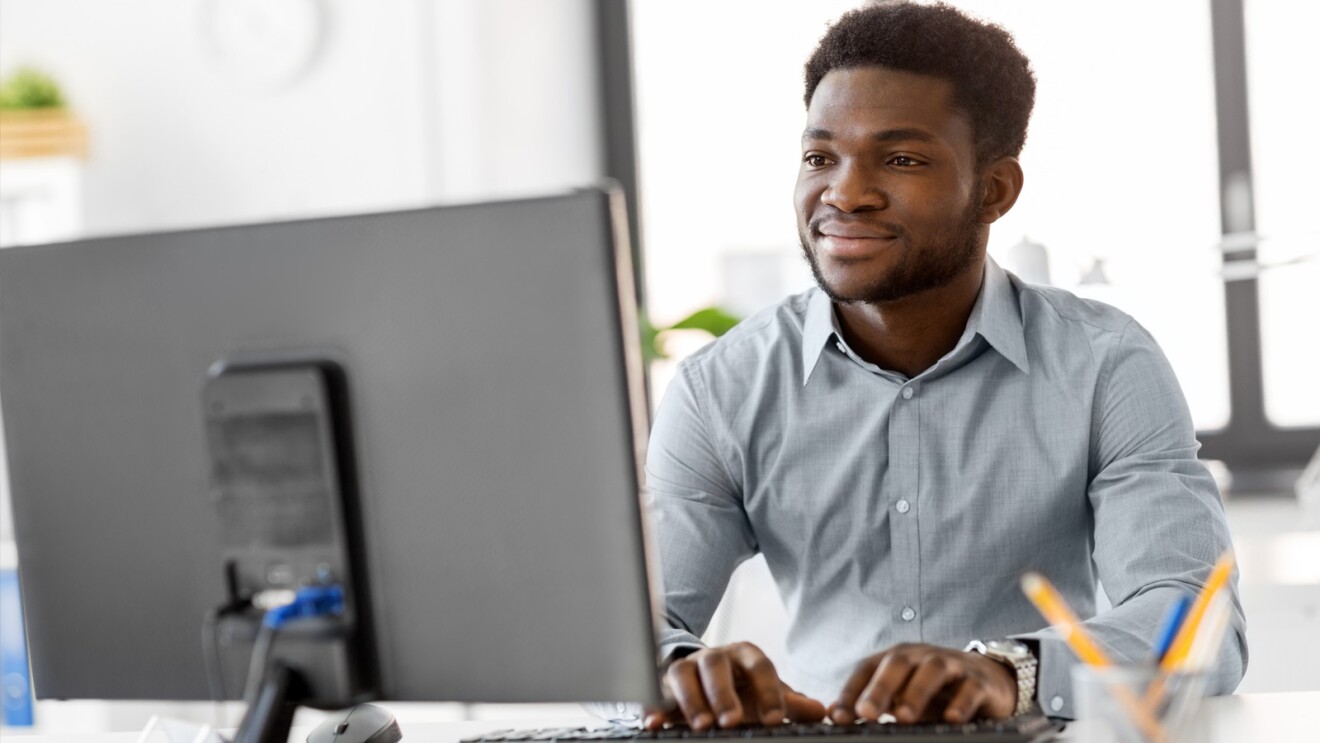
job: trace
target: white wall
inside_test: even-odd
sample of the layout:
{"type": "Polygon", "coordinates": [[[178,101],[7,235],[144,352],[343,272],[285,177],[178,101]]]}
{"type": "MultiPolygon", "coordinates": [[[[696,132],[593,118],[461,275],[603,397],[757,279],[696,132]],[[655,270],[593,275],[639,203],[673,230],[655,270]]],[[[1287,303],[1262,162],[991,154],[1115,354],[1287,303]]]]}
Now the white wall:
{"type": "Polygon", "coordinates": [[[584,0],[384,0],[368,3],[339,0],[283,0],[282,4],[245,0],[0,0],[0,75],[25,62],[52,72],[91,131],[91,155],[85,167],[85,225],[88,235],[384,209],[433,201],[462,200],[558,189],[596,179],[601,169],[590,4],[584,0]],[[317,49],[301,75],[280,84],[255,80],[250,73],[279,64],[264,50],[291,46],[306,35],[315,35],[317,49]],[[280,4],[313,9],[307,13],[269,10],[280,4]]]}

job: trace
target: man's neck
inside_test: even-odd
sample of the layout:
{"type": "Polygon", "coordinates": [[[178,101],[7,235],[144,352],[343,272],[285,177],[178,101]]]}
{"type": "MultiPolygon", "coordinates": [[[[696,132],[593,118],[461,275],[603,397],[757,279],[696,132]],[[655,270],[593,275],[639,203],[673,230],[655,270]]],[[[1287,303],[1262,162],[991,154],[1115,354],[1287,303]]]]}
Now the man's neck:
{"type": "Polygon", "coordinates": [[[928,369],[953,348],[963,333],[981,288],[984,263],[983,257],[948,285],[890,302],[875,304],[835,304],[840,328],[849,347],[863,359],[884,369],[896,371],[910,378],[928,369]]]}

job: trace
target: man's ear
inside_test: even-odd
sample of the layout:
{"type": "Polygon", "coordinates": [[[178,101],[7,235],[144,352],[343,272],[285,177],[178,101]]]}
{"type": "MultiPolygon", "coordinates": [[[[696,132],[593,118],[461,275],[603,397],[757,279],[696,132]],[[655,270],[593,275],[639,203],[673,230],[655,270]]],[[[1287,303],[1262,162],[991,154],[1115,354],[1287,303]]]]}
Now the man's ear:
{"type": "Polygon", "coordinates": [[[978,219],[981,224],[992,224],[1009,211],[1015,203],[1023,187],[1024,176],[1018,158],[1006,156],[1000,158],[987,166],[981,176],[983,197],[978,219]]]}

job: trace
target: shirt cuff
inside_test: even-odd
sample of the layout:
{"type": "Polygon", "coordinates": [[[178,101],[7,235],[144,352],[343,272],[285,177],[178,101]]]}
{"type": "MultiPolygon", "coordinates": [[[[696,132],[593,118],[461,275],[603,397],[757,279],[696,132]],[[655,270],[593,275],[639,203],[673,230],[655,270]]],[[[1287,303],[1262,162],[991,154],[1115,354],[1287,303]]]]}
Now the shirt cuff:
{"type": "Polygon", "coordinates": [[[1035,644],[1037,659],[1037,674],[1036,697],[1042,713],[1047,716],[1075,720],[1074,698],[1071,679],[1071,669],[1078,662],[1067,644],[1048,629],[1042,631],[1010,636],[1020,641],[1029,642],[1035,644]]]}

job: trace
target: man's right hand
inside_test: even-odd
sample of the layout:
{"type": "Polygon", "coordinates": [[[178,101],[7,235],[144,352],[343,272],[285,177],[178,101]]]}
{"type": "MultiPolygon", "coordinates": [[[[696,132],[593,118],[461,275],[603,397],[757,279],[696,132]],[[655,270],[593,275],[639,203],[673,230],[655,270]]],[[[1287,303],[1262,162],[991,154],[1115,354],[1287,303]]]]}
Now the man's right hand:
{"type": "Polygon", "coordinates": [[[821,721],[826,715],[826,705],[794,691],[780,680],[772,663],[757,646],[746,642],[699,650],[670,664],[664,677],[665,693],[673,702],[666,708],[647,707],[644,714],[644,726],[650,730],[660,729],[666,723],[686,722],[695,730],[705,730],[715,726],[730,728],[745,724],[779,725],[788,720],[799,722],[821,721]]]}

